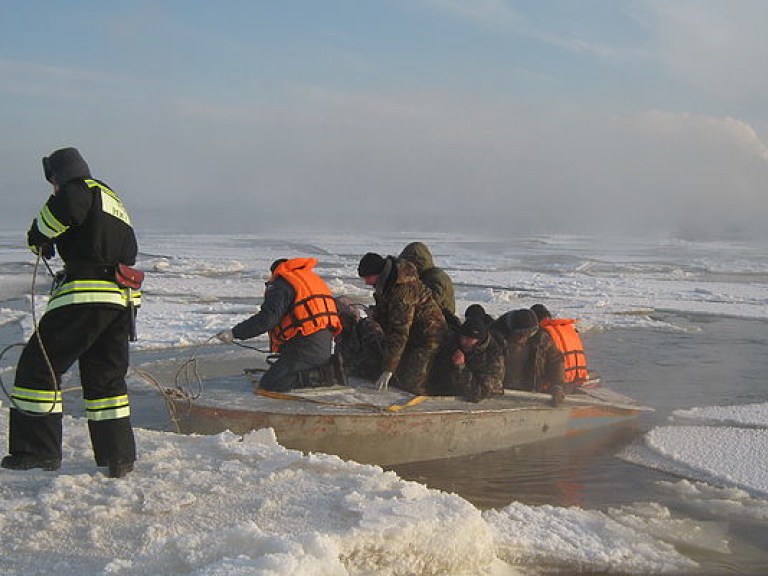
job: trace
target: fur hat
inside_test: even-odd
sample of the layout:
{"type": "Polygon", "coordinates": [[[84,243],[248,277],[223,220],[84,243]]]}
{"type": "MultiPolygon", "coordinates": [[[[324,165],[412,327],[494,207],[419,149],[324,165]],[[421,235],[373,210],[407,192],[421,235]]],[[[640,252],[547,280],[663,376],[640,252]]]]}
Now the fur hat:
{"type": "Polygon", "coordinates": [[[345,296],[339,296],[334,298],[339,314],[343,317],[347,317],[353,320],[356,320],[360,318],[360,313],[356,304],[349,296],[343,295],[345,296]]]}
{"type": "Polygon", "coordinates": [[[363,277],[372,276],[381,273],[385,265],[385,260],[381,255],[370,252],[364,255],[361,259],[358,266],[358,276],[363,277]]]}
{"type": "Polygon", "coordinates": [[[538,320],[535,313],[529,309],[518,309],[520,310],[515,310],[505,315],[506,327],[510,334],[534,333],[538,328],[538,320]]]}
{"type": "Polygon", "coordinates": [[[547,308],[542,304],[534,304],[530,309],[534,312],[539,322],[543,320],[551,318],[551,314],[547,308]]]}

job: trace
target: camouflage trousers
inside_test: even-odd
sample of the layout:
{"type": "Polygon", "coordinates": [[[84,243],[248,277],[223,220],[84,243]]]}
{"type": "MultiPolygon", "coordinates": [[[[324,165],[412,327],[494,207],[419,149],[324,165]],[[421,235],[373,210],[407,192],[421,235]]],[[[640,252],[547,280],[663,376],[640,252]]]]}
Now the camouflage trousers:
{"type": "Polygon", "coordinates": [[[427,347],[407,347],[404,351],[393,379],[393,385],[400,389],[416,394],[426,394],[426,387],[439,346],[439,342],[427,347]]]}

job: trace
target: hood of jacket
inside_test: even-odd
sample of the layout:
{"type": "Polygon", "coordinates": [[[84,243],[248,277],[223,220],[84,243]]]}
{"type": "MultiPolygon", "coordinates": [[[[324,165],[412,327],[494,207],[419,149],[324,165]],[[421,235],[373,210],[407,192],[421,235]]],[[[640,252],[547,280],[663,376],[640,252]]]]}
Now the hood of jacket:
{"type": "Polygon", "coordinates": [[[409,261],[416,267],[418,274],[422,274],[426,270],[428,270],[434,267],[433,257],[428,247],[423,242],[412,242],[406,246],[400,254],[399,258],[409,261]]]}
{"type": "Polygon", "coordinates": [[[65,148],[53,152],[50,156],[43,158],[43,166],[46,179],[50,182],[53,180],[57,185],[62,185],[72,180],[92,178],[89,167],[76,148],[65,148]]]}

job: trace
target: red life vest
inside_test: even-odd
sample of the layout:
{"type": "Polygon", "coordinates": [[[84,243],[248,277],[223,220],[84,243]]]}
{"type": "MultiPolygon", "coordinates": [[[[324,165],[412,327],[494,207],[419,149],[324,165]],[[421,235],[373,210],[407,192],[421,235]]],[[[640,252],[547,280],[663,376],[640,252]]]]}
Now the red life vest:
{"type": "Polygon", "coordinates": [[[281,263],[273,272],[270,282],[280,277],[287,281],[295,291],[294,301],[290,309],[277,326],[270,331],[271,352],[278,352],[283,343],[300,334],[306,336],[324,329],[330,329],[335,336],[342,331],[341,320],[337,310],[336,304],[328,285],[312,270],[318,261],[313,258],[295,258],[281,263]]]}
{"type": "Polygon", "coordinates": [[[551,318],[541,321],[539,325],[547,331],[559,350],[563,353],[565,368],[565,383],[572,383],[580,386],[589,379],[586,357],[581,339],[575,327],[576,319],[551,318]]]}

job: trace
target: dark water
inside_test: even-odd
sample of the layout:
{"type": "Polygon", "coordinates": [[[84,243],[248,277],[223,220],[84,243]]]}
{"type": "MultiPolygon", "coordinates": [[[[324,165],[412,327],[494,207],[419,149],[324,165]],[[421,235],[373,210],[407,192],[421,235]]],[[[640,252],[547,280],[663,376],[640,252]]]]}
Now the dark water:
{"type": "MultiPolygon", "coordinates": [[[[514,501],[535,505],[573,506],[601,510],[637,502],[659,502],[682,517],[723,522],[722,516],[709,518],[678,500],[677,496],[659,488],[658,480],[675,482],[680,479],[668,474],[625,462],[615,455],[653,426],[666,424],[672,411],[700,406],[744,404],[768,401],[768,387],[764,381],[768,369],[768,322],[722,317],[687,317],[665,313],[661,319],[680,327],[681,331],[622,329],[588,332],[583,337],[591,365],[599,371],[604,383],[655,408],[655,412],[641,416],[631,425],[601,430],[579,437],[543,442],[505,451],[464,458],[409,464],[392,467],[402,477],[418,481],[434,488],[457,493],[481,508],[500,508],[514,501]]],[[[726,519],[731,555],[697,550],[683,552],[701,564],[701,572],[709,574],[768,574],[768,523],[740,518],[726,519]]]]}

